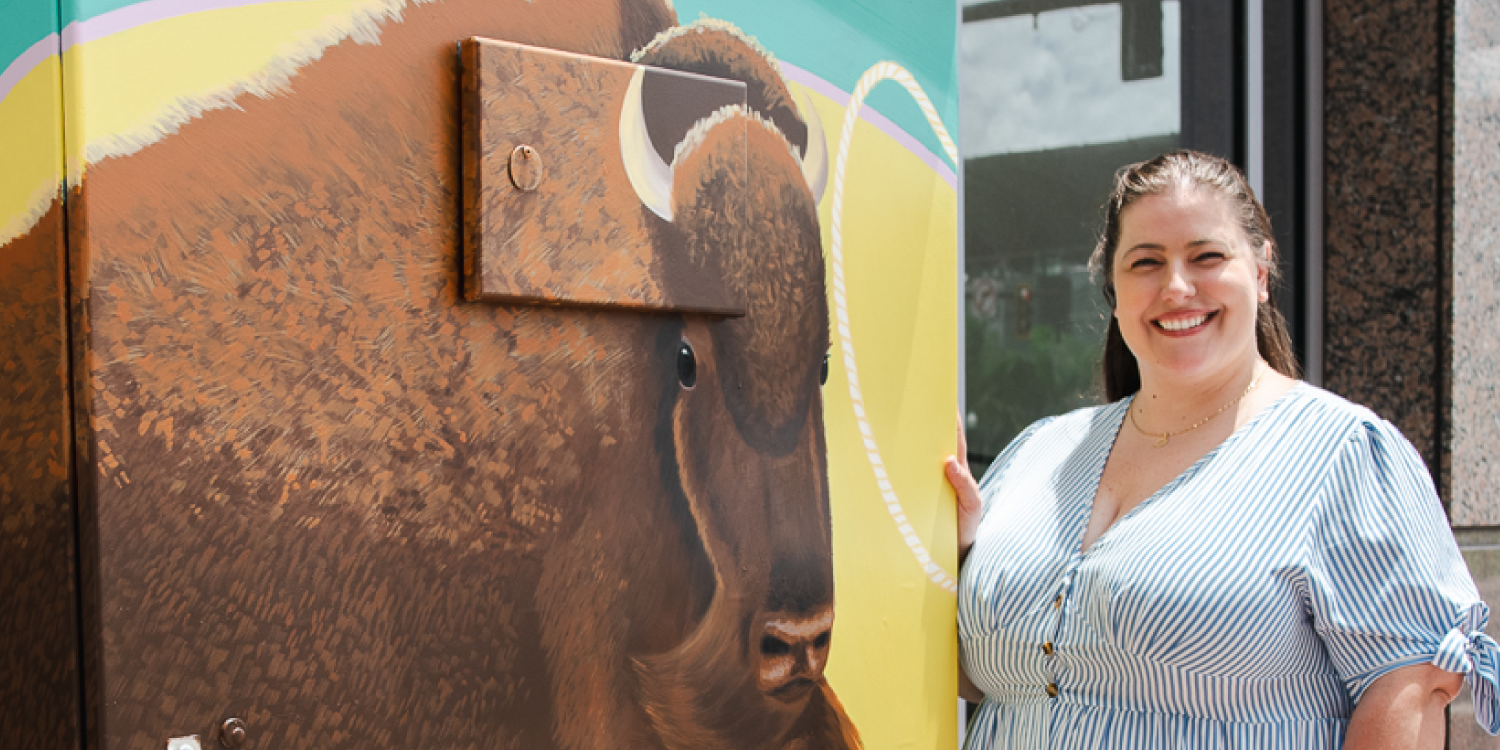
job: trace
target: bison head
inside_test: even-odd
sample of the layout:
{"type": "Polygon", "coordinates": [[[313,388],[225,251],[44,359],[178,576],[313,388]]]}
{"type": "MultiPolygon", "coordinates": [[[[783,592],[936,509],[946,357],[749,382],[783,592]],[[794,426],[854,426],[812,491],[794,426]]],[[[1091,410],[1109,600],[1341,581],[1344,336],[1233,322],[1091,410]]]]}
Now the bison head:
{"type": "Polygon", "coordinates": [[[714,591],[701,620],[677,648],[637,659],[647,711],[658,733],[670,748],[757,747],[858,745],[823,676],[833,625],[833,580],[821,385],[826,376],[828,317],[816,198],[804,169],[808,151],[820,152],[821,138],[799,115],[771,61],[730,30],[710,26],[660,38],[640,60],[695,72],[731,76],[746,81],[748,107],[726,106],[697,121],[672,150],[671,166],[646,139],[624,147],[645,162],[656,187],[640,190],[644,202],[663,220],[655,223],[660,245],[679,247],[686,274],[664,269],[663,278],[722,278],[732,296],[746,301],[746,316],[715,321],[690,319],[662,349],[675,393],[664,416],[672,447],[668,471],[696,527],[712,572],[714,591]]]}

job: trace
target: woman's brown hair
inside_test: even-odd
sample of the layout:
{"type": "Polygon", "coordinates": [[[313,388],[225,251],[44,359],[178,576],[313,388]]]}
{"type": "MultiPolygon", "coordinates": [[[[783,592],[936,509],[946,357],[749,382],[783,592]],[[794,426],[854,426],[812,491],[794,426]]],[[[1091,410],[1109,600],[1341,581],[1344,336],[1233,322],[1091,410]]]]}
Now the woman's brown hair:
{"type": "MultiPolygon", "coordinates": [[[[1275,241],[1268,216],[1239,169],[1224,159],[1194,151],[1182,150],[1164,154],[1148,161],[1129,165],[1117,171],[1114,187],[1105,207],[1105,225],[1089,263],[1100,282],[1102,292],[1112,311],[1117,303],[1111,274],[1120,234],[1120,219],[1123,211],[1142,198],[1167,194],[1176,190],[1205,190],[1225,197],[1260,263],[1267,265],[1273,286],[1280,278],[1274,261],[1275,241]],[[1270,258],[1262,251],[1268,244],[1272,251],[1270,258]]],[[[1102,384],[1106,401],[1113,402],[1138,391],[1141,383],[1138,365],[1121,334],[1116,319],[1110,315],[1101,363],[1102,384]]],[[[1258,305],[1256,328],[1258,353],[1275,369],[1293,379],[1301,376],[1284,319],[1275,306],[1273,298],[1258,305]]]]}

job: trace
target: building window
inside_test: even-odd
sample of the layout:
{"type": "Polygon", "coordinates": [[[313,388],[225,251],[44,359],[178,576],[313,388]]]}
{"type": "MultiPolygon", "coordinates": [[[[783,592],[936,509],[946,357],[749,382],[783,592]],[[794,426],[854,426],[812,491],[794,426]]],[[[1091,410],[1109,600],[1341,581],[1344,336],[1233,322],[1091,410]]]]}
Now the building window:
{"type": "Polygon", "coordinates": [[[1119,166],[1173,149],[1183,143],[1182,7],[1176,0],[1101,3],[991,0],[964,4],[959,41],[961,150],[964,158],[965,413],[970,450],[977,462],[987,462],[1032,421],[1094,402],[1097,363],[1107,312],[1086,268],[1113,173],[1119,166]]]}
{"type": "Polygon", "coordinates": [[[1267,207],[1277,232],[1283,285],[1275,294],[1312,381],[1318,382],[1317,359],[1321,313],[1318,163],[1320,94],[1319,2],[1272,0],[960,0],[962,23],[959,34],[960,148],[963,157],[964,389],[971,462],[979,469],[1034,420],[1097,402],[1097,362],[1108,313],[1086,269],[1114,172],[1121,166],[1180,146],[1215,153],[1241,165],[1267,207]]]}

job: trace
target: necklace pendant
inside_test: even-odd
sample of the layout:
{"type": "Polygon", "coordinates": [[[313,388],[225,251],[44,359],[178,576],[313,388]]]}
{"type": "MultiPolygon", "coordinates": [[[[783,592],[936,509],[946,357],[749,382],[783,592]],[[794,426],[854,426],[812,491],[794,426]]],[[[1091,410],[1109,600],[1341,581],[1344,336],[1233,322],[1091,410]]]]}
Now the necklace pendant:
{"type": "Polygon", "coordinates": [[[1153,448],[1161,448],[1165,446],[1168,442],[1170,435],[1163,435],[1153,442],[1153,448]]]}

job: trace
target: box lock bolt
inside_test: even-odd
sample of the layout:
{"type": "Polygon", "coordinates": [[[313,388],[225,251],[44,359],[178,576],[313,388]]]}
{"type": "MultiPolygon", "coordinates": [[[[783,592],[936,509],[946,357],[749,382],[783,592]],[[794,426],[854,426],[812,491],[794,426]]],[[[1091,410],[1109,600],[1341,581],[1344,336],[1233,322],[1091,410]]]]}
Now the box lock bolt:
{"type": "Polygon", "coordinates": [[[532,146],[523,144],[515,147],[511,153],[509,163],[509,172],[511,180],[517,189],[523,192],[530,192],[536,190],[542,180],[543,172],[543,166],[541,157],[538,151],[532,146]]]}
{"type": "Polygon", "coordinates": [[[227,748],[240,748],[245,744],[247,737],[246,723],[241,719],[232,717],[224,720],[220,726],[219,739],[221,744],[227,748]]]}

